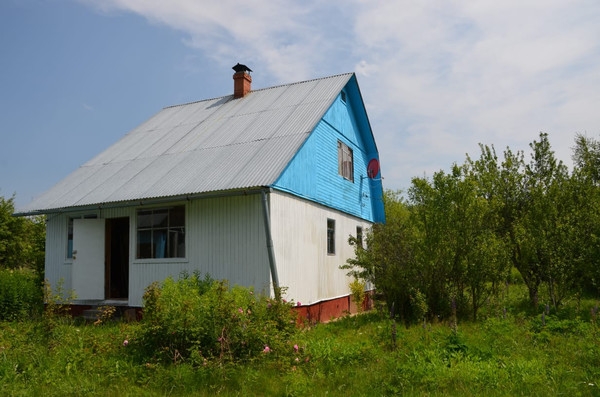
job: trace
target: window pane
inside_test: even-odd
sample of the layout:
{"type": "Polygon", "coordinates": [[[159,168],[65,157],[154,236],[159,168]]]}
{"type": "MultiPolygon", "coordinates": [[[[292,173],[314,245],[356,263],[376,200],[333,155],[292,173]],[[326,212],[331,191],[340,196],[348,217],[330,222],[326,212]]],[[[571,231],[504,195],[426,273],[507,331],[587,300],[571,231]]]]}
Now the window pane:
{"type": "Polygon", "coordinates": [[[72,258],[73,256],[73,218],[69,218],[68,224],[68,228],[67,249],[67,258],[72,258]]]}
{"type": "Polygon", "coordinates": [[[345,178],[351,181],[354,181],[353,173],[353,152],[351,148],[342,142],[338,140],[338,173],[345,178]]]}
{"type": "Polygon", "coordinates": [[[331,219],[327,219],[327,253],[330,254],[335,254],[335,221],[331,219]]]}
{"type": "Polygon", "coordinates": [[[152,211],[138,211],[137,222],[138,228],[148,228],[152,226],[152,211]]]}
{"type": "Polygon", "coordinates": [[[172,208],[170,211],[170,227],[181,227],[185,226],[185,207],[183,206],[179,206],[172,208]]]}
{"type": "Polygon", "coordinates": [[[185,235],[182,229],[171,229],[169,232],[169,257],[178,258],[185,257],[185,235]]]}
{"type": "Polygon", "coordinates": [[[154,258],[163,258],[167,257],[166,252],[167,254],[167,234],[166,230],[156,230],[153,232],[154,254],[154,258]]]}
{"type": "Polygon", "coordinates": [[[168,215],[169,213],[167,209],[163,209],[165,210],[155,210],[153,214],[153,222],[152,226],[155,227],[168,227],[168,215]]]}
{"type": "Polygon", "coordinates": [[[138,231],[137,238],[137,258],[152,258],[152,232],[149,230],[145,231],[138,231]]]}

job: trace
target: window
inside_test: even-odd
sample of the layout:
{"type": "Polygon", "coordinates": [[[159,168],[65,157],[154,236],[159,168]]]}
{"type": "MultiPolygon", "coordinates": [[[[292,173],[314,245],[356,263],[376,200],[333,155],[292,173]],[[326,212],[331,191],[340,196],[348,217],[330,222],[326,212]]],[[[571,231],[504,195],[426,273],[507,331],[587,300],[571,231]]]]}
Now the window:
{"type": "Polygon", "coordinates": [[[138,210],[137,215],[137,252],[136,256],[138,259],[159,258],[181,258],[185,257],[185,206],[174,206],[176,207],[145,210],[138,210]]]}
{"type": "Polygon", "coordinates": [[[352,149],[342,142],[338,140],[338,173],[344,178],[353,182],[354,180],[353,176],[354,172],[353,167],[353,154],[352,149]]]}
{"type": "Polygon", "coordinates": [[[327,253],[331,255],[335,254],[335,220],[331,219],[327,219],[327,253]]]}
{"type": "Polygon", "coordinates": [[[361,226],[357,226],[356,229],[356,237],[358,246],[362,248],[363,246],[363,231],[361,226]]]}
{"type": "Polygon", "coordinates": [[[345,103],[346,103],[346,93],[345,91],[341,91],[341,101],[345,103]]]}
{"type": "Polygon", "coordinates": [[[70,217],[69,217],[68,221],[67,234],[67,252],[66,256],[69,260],[73,258],[73,226],[74,218],[70,217]]]}

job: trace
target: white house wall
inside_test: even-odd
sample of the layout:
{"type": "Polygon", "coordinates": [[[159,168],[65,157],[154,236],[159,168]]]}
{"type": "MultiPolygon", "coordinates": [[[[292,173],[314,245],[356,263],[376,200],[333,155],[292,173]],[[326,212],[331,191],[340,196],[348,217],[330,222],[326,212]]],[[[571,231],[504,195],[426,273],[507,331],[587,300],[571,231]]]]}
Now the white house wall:
{"type": "Polygon", "coordinates": [[[240,196],[193,200],[187,204],[186,233],[186,259],[134,260],[135,249],[131,250],[133,263],[130,273],[130,306],[141,306],[144,289],[154,281],[164,280],[168,275],[177,278],[182,271],[186,270],[191,273],[196,269],[203,275],[207,273],[215,279],[227,279],[231,286],[236,285],[253,286],[258,290],[268,291],[270,284],[270,274],[262,214],[260,195],[240,196]]]}
{"type": "Polygon", "coordinates": [[[357,226],[363,227],[363,235],[371,225],[369,222],[281,192],[272,192],[270,197],[272,232],[280,286],[287,287],[287,298],[306,305],[329,299],[348,295],[351,277],[346,276],[346,271],[339,268],[349,258],[354,257],[354,248],[347,243],[350,235],[355,236],[357,226]],[[327,255],[327,219],[335,219],[335,255],[327,255]]]}
{"type": "Polygon", "coordinates": [[[54,288],[61,279],[66,292],[72,289],[71,278],[72,259],[66,259],[67,247],[67,230],[69,217],[94,215],[100,218],[130,217],[129,304],[131,306],[142,306],[142,298],[145,288],[154,281],[161,281],[170,276],[177,278],[184,271],[191,273],[197,270],[203,275],[207,273],[215,279],[227,279],[231,285],[254,286],[256,290],[269,291],[271,279],[266,244],[261,196],[255,195],[224,197],[192,200],[182,203],[165,204],[156,208],[177,204],[186,204],[186,258],[162,259],[136,259],[136,210],[141,207],[130,207],[100,210],[83,213],[53,214],[48,216],[47,228],[46,277],[54,288]]]}

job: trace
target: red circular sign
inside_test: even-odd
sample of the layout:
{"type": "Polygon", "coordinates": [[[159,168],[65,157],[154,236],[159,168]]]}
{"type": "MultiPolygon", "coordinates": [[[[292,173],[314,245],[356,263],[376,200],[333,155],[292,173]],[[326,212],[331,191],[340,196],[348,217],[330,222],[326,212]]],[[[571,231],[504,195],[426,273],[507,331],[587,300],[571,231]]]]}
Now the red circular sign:
{"type": "Polygon", "coordinates": [[[368,164],[367,170],[367,174],[369,178],[373,179],[374,178],[378,175],[379,171],[379,161],[376,159],[371,159],[368,164]]]}

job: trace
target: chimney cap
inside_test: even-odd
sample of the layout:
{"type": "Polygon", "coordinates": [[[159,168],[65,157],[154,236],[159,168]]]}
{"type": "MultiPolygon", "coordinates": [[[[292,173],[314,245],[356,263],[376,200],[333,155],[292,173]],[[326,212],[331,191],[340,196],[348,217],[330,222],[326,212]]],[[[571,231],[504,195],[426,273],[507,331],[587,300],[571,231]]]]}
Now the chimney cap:
{"type": "Polygon", "coordinates": [[[238,63],[236,65],[231,68],[236,72],[236,73],[249,71],[247,72],[252,72],[252,70],[248,67],[245,65],[238,63]]]}

